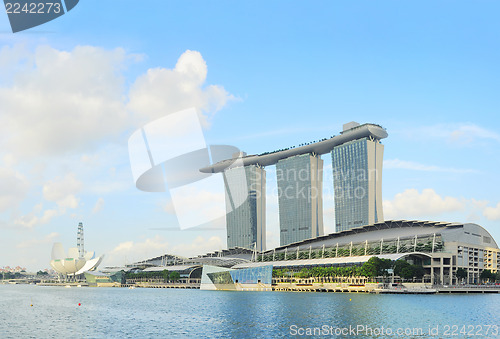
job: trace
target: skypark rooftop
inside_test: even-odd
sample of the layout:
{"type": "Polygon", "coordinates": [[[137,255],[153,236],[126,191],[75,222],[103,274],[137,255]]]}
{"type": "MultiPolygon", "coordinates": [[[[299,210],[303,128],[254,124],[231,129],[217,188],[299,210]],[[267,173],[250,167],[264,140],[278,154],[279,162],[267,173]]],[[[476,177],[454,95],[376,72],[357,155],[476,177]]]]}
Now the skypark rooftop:
{"type": "Polygon", "coordinates": [[[366,137],[375,140],[379,140],[389,136],[384,128],[376,124],[367,123],[362,125],[357,125],[351,128],[343,130],[340,135],[334,136],[328,139],[324,139],[320,141],[307,144],[299,147],[284,149],[273,152],[265,153],[258,155],[252,155],[224,160],[199,170],[204,173],[216,173],[221,172],[228,168],[246,166],[251,165],[268,166],[274,165],[280,160],[299,155],[306,154],[325,154],[329,152],[335,147],[348,142],[366,137]]]}

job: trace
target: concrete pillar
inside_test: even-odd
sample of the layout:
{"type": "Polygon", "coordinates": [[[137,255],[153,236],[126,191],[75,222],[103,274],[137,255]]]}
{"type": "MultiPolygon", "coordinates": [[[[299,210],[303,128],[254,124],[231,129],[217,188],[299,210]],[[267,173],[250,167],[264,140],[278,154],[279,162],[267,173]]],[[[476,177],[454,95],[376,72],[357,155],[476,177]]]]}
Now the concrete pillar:
{"type": "Polygon", "coordinates": [[[444,258],[441,257],[440,260],[440,281],[442,285],[444,282],[444,258]]]}

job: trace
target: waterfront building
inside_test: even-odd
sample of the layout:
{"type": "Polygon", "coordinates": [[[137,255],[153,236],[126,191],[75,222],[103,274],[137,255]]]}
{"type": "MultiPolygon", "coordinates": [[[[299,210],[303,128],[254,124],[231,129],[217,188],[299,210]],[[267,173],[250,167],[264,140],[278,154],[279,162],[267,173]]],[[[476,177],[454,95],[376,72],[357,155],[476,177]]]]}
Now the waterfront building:
{"type": "MultiPolygon", "coordinates": [[[[121,266],[109,266],[105,267],[101,270],[103,273],[112,274],[123,270],[124,272],[135,271],[144,271],[155,270],[162,271],[162,268],[170,268],[177,269],[181,275],[182,279],[184,272],[178,269],[182,266],[188,266],[192,268],[201,267],[206,265],[230,268],[237,264],[255,260],[257,251],[244,248],[235,247],[237,248],[225,249],[204,254],[189,258],[179,256],[170,254],[166,254],[121,266]]],[[[190,276],[192,272],[188,272],[190,276]]]]}
{"type": "Polygon", "coordinates": [[[84,241],[83,224],[79,222],[77,236],[77,247],[69,248],[67,255],[61,242],[57,242],[53,244],[50,265],[55,271],[66,276],[70,275],[74,277],[79,275],[87,271],[95,271],[105,256],[95,257],[95,251],[85,251],[84,246],[84,241]]]}
{"type": "Polygon", "coordinates": [[[272,275],[273,265],[267,265],[258,267],[234,270],[236,269],[227,268],[205,265],[202,272],[200,288],[202,290],[222,290],[245,291],[272,291],[272,275]]]}
{"type": "Polygon", "coordinates": [[[85,279],[88,285],[94,287],[120,287],[122,282],[125,282],[124,275],[126,274],[123,272],[116,272],[112,275],[108,275],[104,273],[95,271],[86,271],[84,273],[85,279]]]}
{"type": "Polygon", "coordinates": [[[260,252],[266,249],[266,182],[266,173],[264,169],[257,165],[251,165],[247,166],[226,169],[223,173],[224,184],[225,186],[226,212],[227,243],[228,248],[238,247],[250,249],[254,249],[260,252]]]}
{"type": "Polygon", "coordinates": [[[303,154],[277,161],[276,167],[278,190],[279,213],[280,227],[280,245],[285,245],[306,239],[312,238],[323,235],[323,220],[322,181],[323,161],[318,154],[303,154]]]}
{"type": "MultiPolygon", "coordinates": [[[[480,275],[485,269],[497,274],[499,268],[500,250],[497,244],[489,232],[479,225],[471,223],[457,223],[408,220],[394,220],[377,223],[301,241],[259,253],[247,249],[239,248],[219,251],[183,260],[183,264],[143,268],[148,264],[156,262],[158,258],[152,258],[129,266],[125,271],[161,272],[166,269],[181,272],[181,283],[205,284],[204,289],[229,289],[238,290],[266,288],[259,283],[268,284],[267,275],[273,269],[284,271],[292,277],[303,270],[318,267],[339,267],[360,266],[373,257],[394,261],[403,260],[423,268],[423,278],[414,278],[412,282],[439,285],[476,284],[480,282],[480,275]],[[457,273],[460,268],[468,273],[465,279],[457,278],[457,273]],[[241,270],[261,268],[260,270],[241,271],[241,270]],[[246,281],[248,286],[240,285],[246,281]]],[[[355,280],[366,280],[359,277],[351,277],[355,280]]]]}
{"type": "MultiPolygon", "coordinates": [[[[384,221],[382,203],[382,171],[384,146],[380,143],[380,139],[369,136],[347,142],[337,146],[331,151],[334,184],[335,218],[336,231],[341,231],[369,224],[384,221]]],[[[344,125],[342,134],[359,127],[358,123],[353,122],[344,125]]]]}
{"type": "Polygon", "coordinates": [[[479,225],[471,223],[457,223],[422,221],[395,220],[376,223],[286,245],[260,254],[258,262],[243,263],[233,266],[233,268],[248,268],[272,264],[274,268],[281,269],[285,268],[298,273],[302,268],[357,265],[362,264],[374,256],[387,259],[396,260],[403,259],[413,264],[422,266],[424,270],[424,282],[435,284],[456,284],[462,282],[456,277],[456,273],[459,268],[467,270],[467,278],[463,282],[472,284],[479,283],[481,272],[486,269],[494,273],[498,272],[498,262],[500,255],[500,251],[497,244],[489,232],[479,225]]]}

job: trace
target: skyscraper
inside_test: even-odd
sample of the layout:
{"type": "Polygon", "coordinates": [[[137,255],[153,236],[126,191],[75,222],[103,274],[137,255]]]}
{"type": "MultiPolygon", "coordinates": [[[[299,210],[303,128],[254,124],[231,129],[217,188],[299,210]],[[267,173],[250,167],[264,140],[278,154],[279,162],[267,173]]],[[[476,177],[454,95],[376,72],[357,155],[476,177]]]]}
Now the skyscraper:
{"type": "Polygon", "coordinates": [[[251,249],[255,248],[260,252],[266,250],[266,215],[265,211],[266,205],[265,191],[266,181],[265,170],[256,164],[243,167],[229,168],[223,172],[224,183],[225,187],[226,210],[227,246],[231,248],[236,246],[251,249]]]}
{"type": "Polygon", "coordinates": [[[265,174],[262,167],[276,165],[279,196],[280,244],[283,245],[323,235],[322,178],[323,160],[319,157],[323,154],[331,153],[332,157],[334,177],[336,223],[336,230],[340,231],[385,220],[383,216],[381,194],[383,146],[379,141],[388,136],[387,132],[382,126],[370,123],[360,124],[352,122],[344,125],[343,131],[338,135],[301,145],[255,155],[237,154],[232,157],[200,169],[202,173],[224,173],[226,199],[228,247],[237,246],[254,248],[255,244],[260,244],[256,248],[265,248],[265,174]],[[260,192],[255,201],[246,201],[249,192],[260,192]],[[260,180],[252,179],[251,171],[257,171],[261,171],[260,180]],[[239,163],[235,165],[235,158],[239,158],[239,163]],[[249,189],[253,186],[259,190],[249,189]]]}
{"type": "Polygon", "coordinates": [[[318,155],[312,154],[303,154],[284,159],[278,161],[276,166],[278,189],[280,232],[280,246],[323,235],[322,181],[323,160],[318,155]]]}
{"type": "MultiPolygon", "coordinates": [[[[347,142],[335,147],[331,152],[332,158],[335,199],[335,223],[337,232],[379,222],[384,221],[382,205],[382,168],[384,147],[379,140],[370,136],[347,142]]],[[[342,134],[355,129],[360,125],[354,122],[344,125],[342,134]]]]}

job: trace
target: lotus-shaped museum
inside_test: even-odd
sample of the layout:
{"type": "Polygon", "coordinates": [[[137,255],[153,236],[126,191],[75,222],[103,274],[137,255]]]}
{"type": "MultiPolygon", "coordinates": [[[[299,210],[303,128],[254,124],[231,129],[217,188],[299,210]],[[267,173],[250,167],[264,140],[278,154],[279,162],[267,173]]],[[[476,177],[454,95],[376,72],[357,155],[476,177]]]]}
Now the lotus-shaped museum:
{"type": "Polygon", "coordinates": [[[52,255],[50,263],[53,269],[59,273],[66,275],[78,275],[83,273],[86,271],[94,271],[102,261],[103,256],[95,257],[95,253],[92,251],[85,252],[83,256],[79,255],[78,248],[74,247],[69,249],[67,255],[65,252],[62,243],[54,243],[52,250],[52,255]]]}

